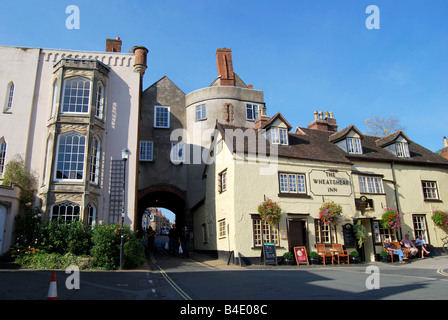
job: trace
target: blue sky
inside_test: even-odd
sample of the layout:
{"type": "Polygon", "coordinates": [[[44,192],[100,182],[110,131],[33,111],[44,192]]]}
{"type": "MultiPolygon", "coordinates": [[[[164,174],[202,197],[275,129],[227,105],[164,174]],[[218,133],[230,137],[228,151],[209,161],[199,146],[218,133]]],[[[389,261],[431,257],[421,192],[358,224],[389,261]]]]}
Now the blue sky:
{"type": "Polygon", "coordinates": [[[398,116],[410,139],[433,151],[443,148],[443,136],[448,135],[446,110],[448,103],[448,1],[444,0],[385,0],[308,0],[269,1],[265,0],[175,0],[83,1],[73,0],[31,1],[3,1],[0,16],[0,45],[21,46],[96,51],[104,51],[106,38],[120,37],[123,41],[123,51],[130,51],[134,45],[146,46],[149,50],[148,63],[149,67],[145,75],[144,89],[166,75],[186,93],[208,86],[217,76],[215,54],[218,47],[232,48],[234,70],[245,82],[264,92],[269,115],[281,112],[293,126],[305,126],[313,120],[313,110],[332,111],[340,129],[352,124],[365,131],[365,119],[375,116],[398,116]],[[380,30],[368,30],[364,22],[370,15],[365,12],[368,5],[376,5],[380,10],[380,30]],[[73,4],[80,8],[80,29],[66,29],[65,22],[69,15],[65,13],[66,7],[73,4]]]}

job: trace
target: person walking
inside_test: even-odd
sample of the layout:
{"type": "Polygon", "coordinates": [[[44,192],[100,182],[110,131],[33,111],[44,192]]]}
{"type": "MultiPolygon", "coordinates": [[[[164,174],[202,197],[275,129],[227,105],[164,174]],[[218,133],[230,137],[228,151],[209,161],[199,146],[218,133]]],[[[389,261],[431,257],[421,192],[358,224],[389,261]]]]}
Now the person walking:
{"type": "Polygon", "coordinates": [[[178,252],[179,242],[179,237],[177,229],[175,224],[173,224],[171,229],[170,229],[168,234],[169,242],[169,253],[172,255],[176,255],[176,252],[178,252]]]}
{"type": "Polygon", "coordinates": [[[191,237],[190,231],[189,231],[187,226],[184,226],[184,229],[181,234],[182,252],[183,250],[182,256],[185,257],[189,258],[189,241],[191,237]]]}
{"type": "Polygon", "coordinates": [[[153,250],[155,237],[155,233],[151,226],[149,226],[149,228],[147,230],[147,235],[148,249],[151,253],[153,250]]]}

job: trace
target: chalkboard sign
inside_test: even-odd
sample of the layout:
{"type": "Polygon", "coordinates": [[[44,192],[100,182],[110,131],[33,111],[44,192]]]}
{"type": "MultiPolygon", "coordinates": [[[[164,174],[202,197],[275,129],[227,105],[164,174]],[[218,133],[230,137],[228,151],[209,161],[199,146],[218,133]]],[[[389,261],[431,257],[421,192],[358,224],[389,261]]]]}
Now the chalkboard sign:
{"type": "Polygon", "coordinates": [[[307,251],[306,252],[306,247],[302,246],[298,247],[294,247],[294,253],[297,264],[298,265],[302,264],[306,264],[309,265],[307,251]]]}
{"type": "Polygon", "coordinates": [[[261,255],[262,263],[263,261],[266,265],[270,264],[273,265],[277,265],[277,261],[275,244],[273,243],[263,243],[262,252],[262,257],[261,255]]]}
{"type": "Polygon", "coordinates": [[[356,240],[354,232],[354,227],[352,224],[348,223],[342,226],[343,234],[344,241],[345,247],[356,248],[356,240]]]}

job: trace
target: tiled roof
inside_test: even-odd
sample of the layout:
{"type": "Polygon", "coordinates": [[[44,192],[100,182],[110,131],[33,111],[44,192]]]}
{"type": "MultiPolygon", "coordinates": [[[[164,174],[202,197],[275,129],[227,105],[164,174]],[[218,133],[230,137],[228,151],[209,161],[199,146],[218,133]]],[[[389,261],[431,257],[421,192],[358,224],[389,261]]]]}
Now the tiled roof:
{"type": "MultiPolygon", "coordinates": [[[[412,142],[405,136],[409,143],[410,158],[400,158],[381,147],[376,143],[384,138],[364,135],[362,141],[363,154],[349,154],[336,145],[330,137],[339,137],[340,135],[333,132],[298,127],[300,133],[288,133],[289,145],[278,145],[278,156],[282,157],[314,161],[342,163],[349,165],[356,161],[392,162],[420,165],[424,164],[427,165],[448,166],[448,160],[414,142],[412,142]]],[[[228,146],[235,152],[253,153],[257,152],[258,140],[258,129],[224,124],[217,122],[217,128],[224,137],[228,146]],[[248,138],[244,139],[244,144],[237,143],[235,138],[232,142],[224,134],[226,129],[231,130],[240,129],[248,138]],[[255,143],[248,143],[248,140],[255,137],[255,143]],[[246,130],[251,130],[254,132],[246,132],[246,130]]],[[[352,125],[340,131],[347,133],[352,127],[352,125]]],[[[266,144],[266,154],[270,155],[269,144],[266,144]]]]}

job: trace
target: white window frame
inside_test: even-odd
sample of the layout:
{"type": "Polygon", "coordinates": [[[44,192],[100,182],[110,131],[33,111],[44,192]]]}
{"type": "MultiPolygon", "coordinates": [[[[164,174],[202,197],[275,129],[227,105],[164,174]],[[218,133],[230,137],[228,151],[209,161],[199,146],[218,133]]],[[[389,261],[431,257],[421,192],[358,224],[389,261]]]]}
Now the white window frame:
{"type": "Polygon", "coordinates": [[[258,104],[246,103],[246,119],[249,120],[255,120],[258,118],[259,112],[260,109],[258,104]]]}
{"type": "Polygon", "coordinates": [[[306,189],[306,183],[305,174],[301,174],[289,173],[288,173],[283,172],[279,173],[279,187],[280,193],[305,194],[306,194],[307,190],[306,189]]]}
{"type": "Polygon", "coordinates": [[[101,120],[103,119],[104,111],[104,103],[105,99],[104,96],[105,92],[105,88],[102,82],[98,80],[97,84],[97,88],[95,106],[95,117],[101,120]]]}
{"type": "Polygon", "coordinates": [[[439,195],[437,182],[435,181],[423,180],[421,181],[422,187],[422,189],[424,200],[439,200],[439,195]]]}
{"type": "Polygon", "coordinates": [[[10,112],[13,106],[14,95],[14,91],[15,87],[14,83],[11,80],[7,86],[6,99],[4,108],[4,112],[10,112]]]}
{"type": "MultiPolygon", "coordinates": [[[[55,181],[82,181],[84,178],[84,172],[86,153],[86,137],[81,134],[73,132],[63,134],[58,137],[57,149],[56,158],[56,163],[54,177],[55,181]],[[64,178],[58,177],[59,165],[59,159],[60,155],[63,159],[61,161],[63,167],[61,171],[62,176],[65,171],[64,167],[66,162],[65,159],[66,153],[60,154],[61,143],[61,139],[65,139],[69,136],[76,136],[80,139],[84,139],[84,146],[83,144],[84,152],[82,153],[69,153],[70,157],[69,165],[75,164],[77,166],[82,163],[82,168],[81,172],[82,174],[81,178],[64,178]],[[79,155],[82,155],[83,162],[77,160],[79,155]],[[73,159],[76,159],[76,161],[72,162],[73,159]]],[[[74,171],[70,168],[68,172],[70,176],[72,173],[76,173],[80,171],[76,169],[74,171]]],[[[78,144],[78,147],[83,145],[78,144]]]]}
{"type": "Polygon", "coordinates": [[[360,193],[380,194],[384,194],[384,190],[383,181],[381,177],[375,176],[364,176],[360,175],[358,179],[359,181],[360,193]]]}
{"type": "Polygon", "coordinates": [[[274,243],[276,247],[280,245],[280,241],[278,227],[278,222],[276,225],[272,225],[258,217],[252,217],[253,229],[253,247],[262,247],[264,243],[274,243]]]}
{"type": "Polygon", "coordinates": [[[154,144],[153,141],[140,141],[139,154],[139,161],[153,161],[154,144]]]}
{"type": "Polygon", "coordinates": [[[3,175],[6,162],[6,156],[7,144],[3,137],[0,140],[0,175],[3,175]]]}
{"type": "Polygon", "coordinates": [[[225,218],[218,221],[219,238],[221,239],[226,237],[227,236],[226,227],[226,222],[225,218]]]}
{"type": "Polygon", "coordinates": [[[175,164],[183,162],[185,162],[185,150],[186,150],[184,142],[171,142],[171,149],[170,156],[171,162],[175,164]],[[179,153],[181,153],[181,156],[179,156],[179,153]]]}
{"type": "Polygon", "coordinates": [[[271,143],[276,144],[284,145],[288,145],[288,134],[286,129],[282,128],[272,128],[270,129],[271,133],[271,143]]]}
{"type": "Polygon", "coordinates": [[[154,106],[154,128],[169,128],[170,126],[170,107],[168,106],[154,106]],[[166,110],[167,114],[167,116],[166,123],[160,123],[159,121],[158,110],[166,110]]]}
{"type": "Polygon", "coordinates": [[[97,138],[96,137],[93,139],[91,156],[90,171],[90,177],[89,175],[90,182],[97,185],[99,182],[100,163],[101,153],[101,141],[97,138]]]}
{"type": "Polygon", "coordinates": [[[361,139],[359,138],[355,138],[351,137],[346,139],[347,145],[347,149],[348,153],[353,154],[363,154],[361,142],[361,139]]]}
{"type": "Polygon", "coordinates": [[[65,78],[63,88],[63,95],[61,103],[62,104],[61,111],[62,114],[88,114],[90,109],[90,101],[92,88],[92,81],[87,78],[79,76],[75,76],[73,77],[65,78]],[[67,83],[70,82],[70,86],[75,81],[81,82],[81,81],[85,83],[81,89],[76,89],[76,92],[74,96],[71,95],[71,92],[67,92],[67,83]],[[82,111],[84,110],[78,111],[76,109],[79,104],[83,110],[86,105],[87,107],[87,111],[82,111]],[[78,103],[78,99],[87,99],[87,105],[83,101],[80,103],[78,103]],[[75,104],[72,103],[71,99],[75,99],[75,104]],[[79,96],[78,93],[82,91],[83,94],[79,96]],[[69,99],[68,104],[66,104],[66,98],[69,99]],[[86,90],[87,91],[87,95],[84,94],[86,90]],[[75,110],[71,109],[75,108],[75,110]]]}
{"type": "Polygon", "coordinates": [[[396,153],[397,157],[404,158],[409,158],[410,156],[408,144],[406,141],[397,141],[395,144],[396,149],[396,153]]]}
{"type": "Polygon", "coordinates": [[[196,121],[206,120],[206,104],[200,104],[202,105],[197,105],[195,109],[196,115],[196,121]]]}
{"type": "Polygon", "coordinates": [[[54,219],[63,218],[64,221],[72,221],[76,219],[80,219],[81,210],[81,206],[75,203],[68,201],[64,201],[66,202],[59,203],[52,206],[51,210],[50,221],[54,219]],[[62,215],[58,214],[58,215],[53,214],[56,207],[59,207],[59,211],[62,207],[65,207],[64,214],[62,215]],[[71,209],[71,213],[67,215],[68,209],[72,208],[71,209]]]}

